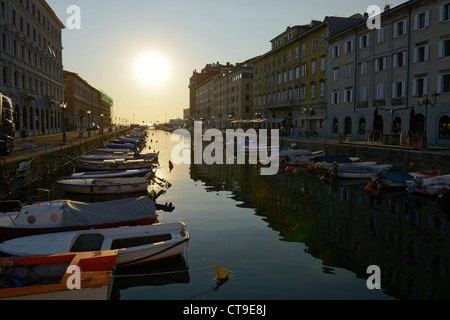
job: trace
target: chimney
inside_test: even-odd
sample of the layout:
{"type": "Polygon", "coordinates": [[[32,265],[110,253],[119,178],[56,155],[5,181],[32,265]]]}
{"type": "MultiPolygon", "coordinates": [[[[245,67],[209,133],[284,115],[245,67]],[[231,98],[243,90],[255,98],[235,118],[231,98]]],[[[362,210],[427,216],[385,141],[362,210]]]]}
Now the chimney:
{"type": "Polygon", "coordinates": [[[386,5],[384,9],[384,13],[385,12],[389,10],[390,10],[390,5],[386,5]]]}

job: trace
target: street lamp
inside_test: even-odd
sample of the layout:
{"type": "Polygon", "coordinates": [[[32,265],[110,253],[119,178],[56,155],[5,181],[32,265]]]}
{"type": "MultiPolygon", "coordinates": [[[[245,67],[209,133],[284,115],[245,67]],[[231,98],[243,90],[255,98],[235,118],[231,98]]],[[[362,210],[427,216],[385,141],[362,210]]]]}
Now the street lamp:
{"type": "Polygon", "coordinates": [[[307,129],[305,133],[305,136],[307,140],[309,136],[309,118],[310,112],[314,109],[310,106],[308,107],[303,107],[303,111],[306,113],[307,117],[307,129]]]}
{"type": "Polygon", "coordinates": [[[426,95],[420,95],[416,97],[417,101],[419,107],[425,106],[425,117],[424,122],[423,141],[423,148],[427,148],[427,137],[426,133],[427,125],[427,120],[428,106],[435,106],[437,102],[437,97],[438,99],[439,95],[436,91],[431,95],[431,100],[426,93],[426,95]]]}
{"type": "Polygon", "coordinates": [[[91,111],[89,110],[87,111],[88,119],[88,129],[87,127],[88,131],[88,137],[90,137],[90,117],[91,111]]]}
{"type": "Polygon", "coordinates": [[[67,103],[65,102],[61,102],[60,105],[62,112],[62,123],[63,135],[63,139],[62,144],[65,145],[67,144],[66,132],[65,119],[65,112],[64,114],[66,107],[67,109],[67,103]]]}
{"type": "Polygon", "coordinates": [[[101,114],[100,115],[101,119],[101,123],[100,134],[103,134],[103,116],[105,115],[101,114]]]}

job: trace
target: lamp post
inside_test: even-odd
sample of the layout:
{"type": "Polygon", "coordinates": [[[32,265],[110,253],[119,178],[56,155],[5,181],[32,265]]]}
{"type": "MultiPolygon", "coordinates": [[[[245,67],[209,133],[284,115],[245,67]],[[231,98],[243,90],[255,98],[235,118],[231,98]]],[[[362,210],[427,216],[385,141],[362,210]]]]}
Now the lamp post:
{"type": "Polygon", "coordinates": [[[87,127],[88,131],[88,137],[90,137],[90,117],[91,111],[89,110],[87,111],[88,119],[88,129],[87,127]]]}
{"type": "Polygon", "coordinates": [[[423,141],[423,148],[427,148],[427,136],[426,132],[427,128],[427,120],[428,106],[435,106],[437,102],[437,97],[438,99],[439,95],[436,91],[431,95],[430,99],[427,94],[425,95],[420,95],[416,97],[417,101],[419,107],[425,106],[425,117],[424,122],[423,141]]]}
{"type": "Polygon", "coordinates": [[[101,114],[100,113],[101,123],[100,134],[103,134],[103,116],[105,115],[101,114]]]}
{"type": "Polygon", "coordinates": [[[66,132],[65,119],[65,110],[67,107],[67,103],[65,102],[61,102],[60,105],[62,112],[62,123],[63,135],[63,139],[62,144],[65,145],[67,144],[66,132]]]}
{"type": "Polygon", "coordinates": [[[305,133],[305,136],[307,140],[309,136],[309,117],[311,110],[312,112],[312,107],[310,106],[308,107],[303,107],[303,111],[306,113],[307,117],[307,129],[305,133]]]}

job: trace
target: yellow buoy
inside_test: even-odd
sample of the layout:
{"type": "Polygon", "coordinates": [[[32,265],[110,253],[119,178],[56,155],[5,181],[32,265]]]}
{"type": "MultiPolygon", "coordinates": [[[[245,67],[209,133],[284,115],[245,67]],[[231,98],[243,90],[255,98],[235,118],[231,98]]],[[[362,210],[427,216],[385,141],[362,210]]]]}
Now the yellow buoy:
{"type": "Polygon", "coordinates": [[[217,264],[213,267],[216,269],[216,279],[219,280],[223,280],[229,277],[232,273],[226,269],[221,267],[217,264]]]}

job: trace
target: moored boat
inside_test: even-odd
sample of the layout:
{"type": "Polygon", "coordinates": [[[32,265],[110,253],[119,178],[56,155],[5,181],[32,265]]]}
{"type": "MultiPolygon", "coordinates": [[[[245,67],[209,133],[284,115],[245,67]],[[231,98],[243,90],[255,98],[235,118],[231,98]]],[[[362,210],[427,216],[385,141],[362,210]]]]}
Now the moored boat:
{"type": "Polygon", "coordinates": [[[322,157],[326,155],[326,151],[324,150],[319,150],[321,151],[316,151],[305,154],[300,154],[290,153],[284,160],[284,161],[287,165],[296,166],[303,166],[311,164],[314,159],[318,157],[322,157]]]}
{"type": "Polygon", "coordinates": [[[148,173],[145,177],[117,178],[118,177],[110,178],[96,178],[74,179],[64,179],[56,181],[64,192],[72,193],[91,194],[119,194],[139,192],[145,191],[148,188],[152,174],[148,173]]]}
{"type": "Polygon", "coordinates": [[[386,164],[381,164],[362,166],[343,166],[339,167],[337,164],[333,164],[332,168],[330,170],[331,175],[340,178],[360,179],[376,177],[375,176],[380,173],[385,173],[392,169],[394,165],[386,164]]]}
{"type": "Polygon", "coordinates": [[[173,222],[175,223],[160,224],[92,230],[86,230],[47,234],[18,238],[0,243],[0,252],[13,256],[46,255],[50,254],[74,252],[118,250],[117,262],[117,266],[128,266],[157,261],[182,255],[187,245],[189,238],[189,232],[187,232],[185,223],[181,222],[173,222]]]}
{"type": "Polygon", "coordinates": [[[118,178],[123,177],[121,178],[132,177],[143,177],[149,173],[154,177],[155,172],[150,168],[148,169],[135,169],[131,170],[99,171],[93,171],[74,173],[69,177],[72,179],[79,179],[100,178],[118,178]]]}
{"type": "Polygon", "coordinates": [[[441,175],[433,177],[428,178],[424,178],[417,176],[411,180],[406,182],[407,184],[407,189],[408,193],[413,193],[413,192],[431,196],[438,196],[447,195],[450,189],[450,175],[441,175]]]}
{"type": "Polygon", "coordinates": [[[425,170],[412,172],[402,171],[398,171],[386,173],[381,173],[374,177],[372,183],[372,187],[376,187],[380,188],[384,187],[391,188],[403,188],[407,187],[407,181],[410,181],[414,179],[414,177],[429,178],[437,176],[441,173],[439,169],[431,169],[429,170],[425,170]]]}
{"type": "MultiPolygon", "coordinates": [[[[5,211],[0,213],[0,242],[14,238],[38,234],[59,232],[76,230],[109,228],[130,225],[147,225],[157,223],[157,205],[148,196],[101,202],[80,202],[68,200],[58,200],[41,202],[17,208],[10,212],[5,211]]],[[[17,205],[22,205],[17,201],[17,205]]]]}
{"type": "Polygon", "coordinates": [[[155,166],[155,160],[137,159],[114,159],[100,160],[96,161],[94,160],[90,160],[76,159],[69,157],[69,159],[74,166],[78,169],[87,170],[105,170],[109,171],[114,170],[123,170],[136,169],[151,168],[155,166]]]}
{"type": "Polygon", "coordinates": [[[116,266],[117,250],[109,251],[55,254],[49,255],[35,255],[24,257],[8,257],[0,258],[0,299],[11,300],[109,300],[113,282],[113,274],[116,266]],[[77,267],[80,270],[79,282],[72,278],[77,267]]]}

